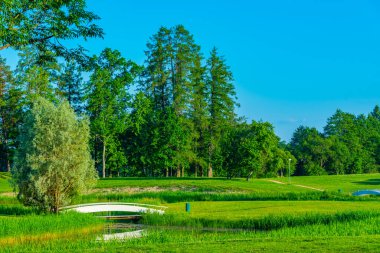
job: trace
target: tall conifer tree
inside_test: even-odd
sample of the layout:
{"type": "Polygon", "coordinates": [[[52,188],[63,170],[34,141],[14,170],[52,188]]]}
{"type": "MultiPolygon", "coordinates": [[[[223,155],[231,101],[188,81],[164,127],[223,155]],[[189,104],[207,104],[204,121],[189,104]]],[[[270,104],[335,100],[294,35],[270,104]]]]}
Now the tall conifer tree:
{"type": "Polygon", "coordinates": [[[219,56],[216,48],[212,49],[210,57],[207,61],[207,84],[209,92],[209,100],[210,120],[208,142],[208,151],[209,155],[208,160],[208,176],[213,177],[213,165],[218,159],[218,155],[220,151],[220,141],[224,134],[234,123],[236,116],[234,111],[236,104],[236,94],[234,89],[232,72],[230,70],[229,66],[227,66],[223,57],[219,56]]]}
{"type": "Polygon", "coordinates": [[[1,160],[3,161],[0,168],[9,172],[13,159],[13,154],[16,147],[16,139],[18,132],[18,127],[22,117],[21,115],[22,101],[22,93],[15,80],[9,66],[7,66],[4,59],[0,57],[0,140],[1,144],[2,152],[1,160]]]}
{"type": "Polygon", "coordinates": [[[71,61],[66,62],[61,71],[57,79],[57,85],[59,95],[67,100],[76,113],[81,113],[83,110],[83,79],[81,73],[80,67],[72,59],[71,61]]]}

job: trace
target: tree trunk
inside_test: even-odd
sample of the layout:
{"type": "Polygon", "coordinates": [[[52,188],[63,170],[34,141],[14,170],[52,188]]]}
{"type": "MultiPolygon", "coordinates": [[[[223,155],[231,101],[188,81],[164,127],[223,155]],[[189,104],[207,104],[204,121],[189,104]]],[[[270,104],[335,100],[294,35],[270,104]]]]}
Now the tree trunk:
{"type": "Polygon", "coordinates": [[[253,175],[253,171],[251,171],[248,175],[246,179],[248,182],[249,180],[252,176],[253,175]]]}
{"type": "MultiPolygon", "coordinates": [[[[3,155],[5,155],[6,167],[7,172],[10,172],[10,164],[8,143],[8,135],[6,131],[6,130],[3,129],[3,133],[5,154],[3,155]]],[[[2,117],[3,119],[5,118],[3,117],[2,117]]]]}
{"type": "Polygon", "coordinates": [[[5,156],[6,160],[7,172],[10,172],[10,164],[9,155],[8,142],[9,141],[5,140],[5,156]]]}
{"type": "Polygon", "coordinates": [[[177,166],[177,172],[176,177],[181,177],[181,170],[179,166],[177,166]]]}
{"type": "Polygon", "coordinates": [[[185,175],[184,170],[184,166],[182,164],[181,168],[182,166],[182,177],[186,176],[185,175]]]}
{"type": "Polygon", "coordinates": [[[209,163],[208,170],[208,177],[211,177],[209,178],[213,177],[213,171],[211,163],[209,163]]]}
{"type": "Polygon", "coordinates": [[[106,144],[104,140],[103,142],[103,146],[102,161],[102,178],[105,178],[106,176],[106,163],[105,159],[106,153],[106,144]]]}
{"type": "Polygon", "coordinates": [[[169,177],[169,170],[170,169],[166,168],[166,177],[169,177]]]}
{"type": "Polygon", "coordinates": [[[195,173],[194,174],[196,178],[198,175],[198,165],[195,165],[195,173]]]}

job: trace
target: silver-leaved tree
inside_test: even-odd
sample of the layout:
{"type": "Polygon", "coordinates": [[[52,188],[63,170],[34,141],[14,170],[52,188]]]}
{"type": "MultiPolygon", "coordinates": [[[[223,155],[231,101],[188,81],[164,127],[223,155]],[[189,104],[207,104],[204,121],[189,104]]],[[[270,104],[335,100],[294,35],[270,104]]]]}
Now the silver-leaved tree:
{"type": "Polygon", "coordinates": [[[36,207],[44,211],[57,213],[60,207],[69,204],[74,197],[89,188],[95,183],[97,176],[92,158],[91,158],[88,144],[89,138],[89,123],[87,119],[78,119],[74,112],[66,101],[56,105],[42,98],[37,98],[27,115],[21,129],[19,140],[20,145],[16,153],[14,168],[12,170],[13,182],[19,199],[23,204],[36,207]]]}

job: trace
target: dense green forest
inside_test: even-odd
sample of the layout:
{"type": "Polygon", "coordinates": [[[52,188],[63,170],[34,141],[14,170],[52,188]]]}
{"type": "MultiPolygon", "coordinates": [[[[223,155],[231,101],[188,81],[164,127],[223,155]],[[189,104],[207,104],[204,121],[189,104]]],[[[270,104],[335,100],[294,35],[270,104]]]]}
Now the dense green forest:
{"type": "MultiPolygon", "coordinates": [[[[20,1],[20,9],[27,7],[31,10],[27,15],[7,15],[11,19],[0,21],[9,25],[17,24],[25,29],[13,33],[13,29],[1,30],[0,51],[11,47],[19,52],[19,59],[16,69],[11,69],[6,63],[6,59],[0,57],[0,171],[10,171],[19,142],[19,131],[26,122],[24,117],[38,98],[42,97],[56,104],[67,100],[79,118],[88,118],[90,122],[91,152],[100,177],[122,176],[179,177],[187,176],[257,177],[281,176],[288,173],[299,175],[341,174],[378,172],[380,161],[380,110],[377,105],[368,115],[354,115],[339,110],[327,120],[323,133],[314,128],[300,126],[294,133],[290,143],[281,142],[270,123],[253,121],[249,123],[246,119],[237,116],[234,111],[238,105],[232,73],[223,55],[214,47],[206,56],[187,29],[181,25],[173,27],[162,27],[146,43],[146,56],[144,64],[140,65],[125,58],[115,49],[106,48],[98,55],[87,57],[83,48],[68,49],[52,38],[64,39],[102,37],[104,31],[93,23],[99,17],[84,10],[85,1],[80,1],[68,7],[69,16],[64,15],[53,4],[48,15],[41,15],[41,10],[48,7],[31,2],[23,6],[20,1]],[[37,28],[30,23],[31,16],[44,28],[37,28]]],[[[17,6],[3,3],[2,9],[17,12],[17,6]]]]}

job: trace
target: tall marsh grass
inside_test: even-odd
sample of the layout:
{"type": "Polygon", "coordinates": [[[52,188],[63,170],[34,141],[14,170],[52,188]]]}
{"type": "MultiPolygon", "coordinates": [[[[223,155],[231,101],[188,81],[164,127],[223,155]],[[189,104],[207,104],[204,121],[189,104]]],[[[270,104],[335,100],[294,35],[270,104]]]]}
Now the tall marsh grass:
{"type": "Polygon", "coordinates": [[[378,252],[379,230],[380,217],[371,217],[363,220],[352,220],[345,222],[335,222],[328,224],[317,224],[294,227],[285,227],[277,230],[263,231],[207,232],[199,230],[181,230],[170,228],[152,228],[147,230],[144,237],[120,241],[115,241],[103,243],[95,241],[93,237],[85,235],[79,238],[33,241],[28,243],[2,247],[1,250],[5,252],[229,252],[250,252],[254,251],[271,252],[323,252],[327,250],[331,252],[378,252]]]}
{"type": "Polygon", "coordinates": [[[322,225],[326,225],[336,223],[342,223],[380,217],[380,211],[349,211],[347,212],[342,212],[334,214],[306,213],[302,215],[269,215],[262,218],[244,218],[239,220],[221,219],[213,219],[211,214],[209,218],[191,217],[186,214],[166,214],[162,215],[156,214],[143,214],[142,223],[149,225],[175,227],[188,227],[201,229],[206,228],[217,228],[240,229],[263,231],[277,230],[282,228],[299,227],[317,224],[322,225]]]}
{"type": "Polygon", "coordinates": [[[60,232],[92,226],[96,226],[104,223],[97,218],[91,215],[81,214],[73,212],[66,213],[57,215],[53,214],[45,215],[28,215],[16,217],[0,217],[0,238],[7,237],[18,237],[24,235],[33,235],[60,232]]]}
{"type": "Polygon", "coordinates": [[[125,193],[92,194],[82,196],[74,201],[78,203],[101,202],[113,201],[130,202],[149,202],[152,204],[201,201],[262,201],[287,200],[291,201],[318,200],[350,201],[369,201],[373,200],[376,201],[380,200],[380,197],[371,196],[365,197],[354,197],[350,195],[336,192],[296,192],[280,193],[282,192],[274,193],[218,193],[175,191],[162,191],[160,192],[125,193]]]}

